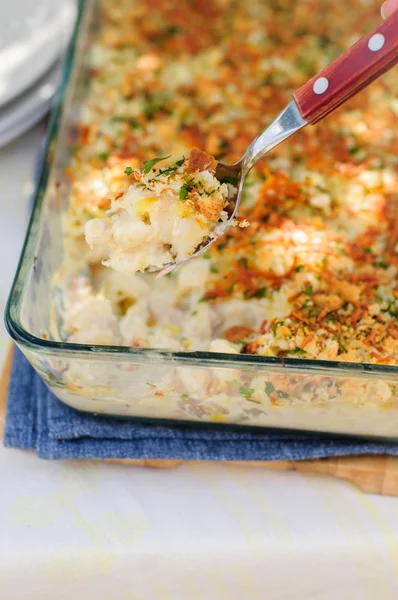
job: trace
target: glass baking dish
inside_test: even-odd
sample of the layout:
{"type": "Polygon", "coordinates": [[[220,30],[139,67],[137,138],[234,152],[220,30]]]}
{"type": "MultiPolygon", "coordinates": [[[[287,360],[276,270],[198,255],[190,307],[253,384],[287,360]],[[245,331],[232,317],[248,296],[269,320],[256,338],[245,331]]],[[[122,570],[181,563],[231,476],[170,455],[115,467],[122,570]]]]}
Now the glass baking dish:
{"type": "Polygon", "coordinates": [[[70,183],[65,171],[71,155],[77,119],[88,79],[85,57],[97,24],[96,1],[79,2],[79,12],[75,30],[65,64],[62,83],[53,113],[45,158],[36,192],[35,203],[24,247],[6,311],[6,323],[11,336],[46,384],[61,401],[78,410],[133,418],[169,421],[285,429],[393,439],[398,438],[398,367],[391,366],[297,359],[284,359],[251,355],[236,355],[200,352],[179,352],[131,347],[82,345],[42,338],[43,331],[49,331],[52,309],[52,276],[63,260],[62,216],[67,205],[70,183]]]}

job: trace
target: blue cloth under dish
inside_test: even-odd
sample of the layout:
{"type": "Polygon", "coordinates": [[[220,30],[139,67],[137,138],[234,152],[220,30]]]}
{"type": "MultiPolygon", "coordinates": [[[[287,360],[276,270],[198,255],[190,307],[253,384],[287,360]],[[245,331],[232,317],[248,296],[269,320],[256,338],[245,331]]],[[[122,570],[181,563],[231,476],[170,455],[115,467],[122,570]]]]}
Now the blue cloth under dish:
{"type": "Polygon", "coordinates": [[[15,353],[9,390],[4,440],[4,446],[28,450],[35,450],[38,456],[43,459],[124,458],[139,459],[143,458],[229,460],[291,460],[365,454],[383,454],[398,455],[398,444],[286,432],[255,432],[242,429],[238,431],[200,427],[142,424],[131,421],[90,415],[78,412],[58,401],[41,380],[20,351],[16,349],[15,353]]]}

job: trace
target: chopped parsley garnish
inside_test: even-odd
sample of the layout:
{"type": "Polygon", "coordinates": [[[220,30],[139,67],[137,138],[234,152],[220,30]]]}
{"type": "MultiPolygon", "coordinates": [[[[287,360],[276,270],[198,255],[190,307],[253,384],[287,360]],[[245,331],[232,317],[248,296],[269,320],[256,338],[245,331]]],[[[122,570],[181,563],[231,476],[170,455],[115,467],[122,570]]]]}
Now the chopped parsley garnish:
{"type": "Polygon", "coordinates": [[[198,300],[199,303],[217,299],[219,297],[216,295],[206,295],[208,296],[204,296],[198,300]]]}
{"type": "Polygon", "coordinates": [[[350,155],[354,156],[355,155],[361,150],[361,147],[355,144],[348,150],[350,155]]]}
{"type": "Polygon", "coordinates": [[[169,174],[174,172],[177,171],[177,167],[173,166],[171,167],[169,167],[163,170],[161,168],[159,171],[159,175],[169,175],[169,174]]]}
{"type": "Polygon", "coordinates": [[[314,292],[313,286],[311,285],[309,285],[303,292],[308,295],[312,295],[314,292]]]}
{"type": "Polygon", "coordinates": [[[279,321],[273,326],[272,330],[275,336],[277,334],[277,330],[280,326],[284,325],[284,321],[279,321]]]}
{"type": "Polygon", "coordinates": [[[261,287],[253,292],[250,297],[253,298],[264,298],[266,294],[266,289],[265,287],[261,287]]]}
{"type": "Polygon", "coordinates": [[[211,265],[210,268],[210,272],[215,274],[218,273],[219,273],[219,269],[214,265],[211,265]]]}
{"type": "Polygon", "coordinates": [[[265,391],[268,395],[269,397],[275,390],[275,389],[272,383],[268,382],[265,382],[265,391]]]}
{"type": "Polygon", "coordinates": [[[290,395],[288,393],[281,390],[277,390],[274,392],[277,397],[282,399],[286,399],[290,398],[290,395]]]}
{"type": "Polygon", "coordinates": [[[304,269],[304,265],[298,265],[295,269],[296,272],[302,272],[304,269]]]}
{"type": "Polygon", "coordinates": [[[292,354],[305,354],[305,351],[298,347],[294,348],[295,349],[288,351],[292,354]]]}
{"type": "Polygon", "coordinates": [[[170,158],[171,155],[164,157],[158,157],[150,160],[144,161],[144,167],[143,172],[144,174],[148,174],[154,166],[156,164],[159,162],[168,158],[170,158]]]}
{"type": "Polygon", "coordinates": [[[127,167],[124,171],[125,174],[129,176],[133,171],[133,169],[131,167],[127,167]]]}
{"type": "Polygon", "coordinates": [[[233,185],[237,185],[239,180],[237,177],[229,176],[224,176],[220,181],[220,183],[229,183],[233,185]]]}
{"type": "Polygon", "coordinates": [[[109,152],[103,152],[98,154],[98,158],[102,160],[106,160],[109,156],[109,152]]]}
{"type": "Polygon", "coordinates": [[[254,389],[246,387],[247,386],[241,386],[239,389],[240,394],[246,398],[248,400],[250,400],[254,392],[254,389]]]}
{"type": "Polygon", "coordinates": [[[185,157],[183,157],[183,158],[177,161],[176,162],[175,164],[179,167],[183,165],[185,161],[185,157]]]}
{"type": "Polygon", "coordinates": [[[183,29],[180,27],[176,25],[170,25],[166,30],[167,34],[168,34],[173,37],[183,32],[183,29]]]}
{"type": "Polygon", "coordinates": [[[380,260],[374,263],[374,266],[378,268],[387,269],[389,266],[389,264],[384,261],[380,260]]]}
{"type": "Polygon", "coordinates": [[[151,120],[158,111],[164,109],[164,105],[163,102],[154,101],[150,101],[145,105],[144,110],[145,117],[149,120],[151,120]]]}
{"type": "Polygon", "coordinates": [[[191,190],[192,188],[193,187],[187,184],[185,184],[180,188],[179,197],[182,201],[183,200],[185,199],[191,190]]]}

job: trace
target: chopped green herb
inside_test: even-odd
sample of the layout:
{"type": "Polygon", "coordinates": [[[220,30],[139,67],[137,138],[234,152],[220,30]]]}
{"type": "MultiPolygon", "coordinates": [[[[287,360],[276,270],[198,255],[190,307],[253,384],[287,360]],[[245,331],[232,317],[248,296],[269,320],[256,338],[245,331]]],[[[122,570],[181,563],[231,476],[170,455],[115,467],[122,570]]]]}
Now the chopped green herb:
{"type": "Polygon", "coordinates": [[[173,167],[169,167],[163,170],[160,169],[159,171],[159,175],[169,175],[169,174],[174,172],[177,171],[177,167],[171,166],[173,167]]]}
{"type": "Polygon", "coordinates": [[[239,180],[237,177],[229,176],[224,176],[220,181],[220,183],[229,183],[233,185],[237,185],[239,180]]]}
{"type": "Polygon", "coordinates": [[[102,160],[106,160],[109,156],[109,153],[107,152],[103,152],[98,154],[98,158],[102,160]]]}
{"type": "Polygon", "coordinates": [[[219,297],[216,295],[207,295],[209,296],[204,296],[198,300],[199,303],[206,302],[208,301],[217,299],[219,297]]]}
{"type": "Polygon", "coordinates": [[[185,199],[191,190],[192,188],[193,187],[187,184],[185,184],[180,188],[179,197],[182,201],[183,200],[185,199]]]}
{"type": "Polygon", "coordinates": [[[331,39],[329,36],[325,35],[320,35],[318,38],[318,44],[320,48],[324,49],[328,47],[331,43],[331,39]]]}
{"type": "Polygon", "coordinates": [[[312,74],[314,70],[314,63],[313,59],[307,56],[307,55],[305,56],[299,56],[295,61],[295,66],[302,71],[307,74],[312,74]]]}
{"type": "Polygon", "coordinates": [[[290,354],[305,354],[305,351],[298,347],[297,347],[294,349],[289,351],[290,354]]]}
{"type": "Polygon", "coordinates": [[[272,330],[275,336],[277,334],[277,330],[280,326],[284,325],[284,321],[279,321],[273,326],[272,330]]]}
{"type": "Polygon", "coordinates": [[[128,123],[131,127],[133,129],[139,128],[140,126],[137,120],[134,118],[119,116],[116,115],[109,118],[110,122],[113,122],[128,123]]]}
{"type": "Polygon", "coordinates": [[[185,157],[183,157],[183,158],[177,161],[176,162],[175,164],[179,167],[183,165],[185,161],[185,157]]]}
{"type": "Polygon", "coordinates": [[[312,295],[314,292],[313,286],[311,285],[309,285],[304,291],[304,293],[308,295],[312,295]]]}
{"type": "Polygon", "coordinates": [[[389,264],[384,261],[380,260],[374,263],[374,266],[379,268],[386,269],[389,267],[389,264]]]}
{"type": "Polygon", "coordinates": [[[304,269],[304,265],[298,265],[295,269],[296,272],[302,272],[304,269]]]}
{"type": "Polygon", "coordinates": [[[348,149],[350,155],[353,156],[357,154],[361,149],[360,146],[356,145],[356,144],[351,147],[350,146],[349,151],[348,149]]]}
{"type": "Polygon", "coordinates": [[[240,394],[246,398],[246,399],[250,400],[254,392],[254,389],[243,386],[242,385],[239,389],[240,394]]]}
{"type": "Polygon", "coordinates": [[[258,289],[253,293],[252,293],[250,297],[253,298],[264,298],[266,294],[266,288],[264,287],[262,287],[258,289]]]}
{"type": "Polygon", "coordinates": [[[170,157],[171,155],[164,157],[160,157],[145,161],[144,162],[144,168],[143,170],[144,174],[148,174],[154,166],[156,164],[161,161],[166,159],[170,157]]]}
{"type": "Polygon", "coordinates": [[[144,110],[145,117],[150,121],[159,110],[163,109],[164,106],[162,102],[152,101],[150,101],[145,105],[144,110]]]}
{"type": "Polygon", "coordinates": [[[210,272],[215,274],[218,273],[219,273],[219,269],[214,265],[211,265],[210,268],[210,272]]]}
{"type": "Polygon", "coordinates": [[[133,171],[134,170],[130,167],[127,167],[124,172],[125,174],[129,176],[133,171]]]}
{"type": "Polygon", "coordinates": [[[241,257],[243,258],[239,258],[238,261],[239,265],[245,268],[246,270],[248,267],[248,259],[245,257],[241,257]]]}
{"type": "Polygon", "coordinates": [[[183,29],[180,27],[176,25],[170,25],[166,30],[167,34],[168,34],[173,37],[183,32],[183,29]]]}
{"type": "Polygon", "coordinates": [[[269,397],[275,390],[275,389],[272,383],[268,382],[265,382],[265,391],[268,395],[269,397]]]}
{"type": "Polygon", "coordinates": [[[198,313],[198,311],[196,310],[191,313],[193,315],[191,316],[196,316],[198,313]]]}
{"type": "Polygon", "coordinates": [[[263,85],[270,85],[274,84],[277,78],[277,74],[275,73],[270,73],[266,75],[265,75],[261,83],[263,85]]]}

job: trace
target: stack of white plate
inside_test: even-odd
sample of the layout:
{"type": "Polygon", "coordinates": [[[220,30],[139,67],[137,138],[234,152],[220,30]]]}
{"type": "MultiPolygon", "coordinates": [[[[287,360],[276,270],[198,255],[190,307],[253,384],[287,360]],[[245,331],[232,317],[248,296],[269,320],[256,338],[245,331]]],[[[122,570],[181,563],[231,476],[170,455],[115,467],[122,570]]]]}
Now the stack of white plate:
{"type": "Polygon", "coordinates": [[[76,0],[0,0],[0,147],[5,145],[37,123],[49,110],[56,91],[60,76],[60,70],[76,15],[76,0]]]}

